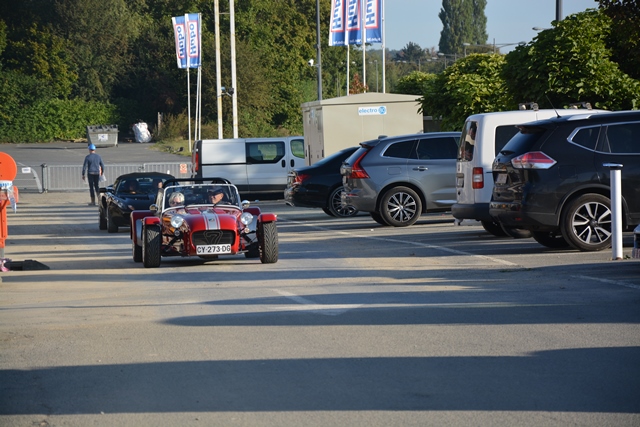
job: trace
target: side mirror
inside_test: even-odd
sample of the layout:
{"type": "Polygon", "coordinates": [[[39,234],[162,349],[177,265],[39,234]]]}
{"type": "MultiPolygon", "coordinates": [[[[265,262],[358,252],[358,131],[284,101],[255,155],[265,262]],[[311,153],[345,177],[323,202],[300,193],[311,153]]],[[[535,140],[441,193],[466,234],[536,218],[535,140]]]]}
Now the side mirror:
{"type": "Polygon", "coordinates": [[[250,206],[250,202],[247,200],[243,200],[241,203],[242,208],[245,209],[249,207],[250,206]]]}

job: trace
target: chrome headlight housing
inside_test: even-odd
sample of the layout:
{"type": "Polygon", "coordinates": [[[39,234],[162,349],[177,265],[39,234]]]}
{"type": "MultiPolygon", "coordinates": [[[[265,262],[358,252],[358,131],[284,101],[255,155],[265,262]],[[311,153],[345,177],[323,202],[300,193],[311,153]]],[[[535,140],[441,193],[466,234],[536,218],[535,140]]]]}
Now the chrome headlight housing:
{"type": "Polygon", "coordinates": [[[176,229],[181,227],[182,226],[184,222],[184,218],[182,216],[178,215],[173,215],[170,221],[172,227],[176,228],[176,229]]]}
{"type": "Polygon", "coordinates": [[[252,214],[248,212],[245,212],[241,214],[240,219],[241,223],[246,226],[250,225],[253,221],[253,216],[252,214]]]}

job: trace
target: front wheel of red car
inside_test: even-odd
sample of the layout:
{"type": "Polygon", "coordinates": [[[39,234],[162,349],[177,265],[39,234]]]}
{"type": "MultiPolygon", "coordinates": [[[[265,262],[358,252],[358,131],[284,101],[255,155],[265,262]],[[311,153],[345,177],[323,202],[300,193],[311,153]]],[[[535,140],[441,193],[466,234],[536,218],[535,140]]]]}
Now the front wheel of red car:
{"type": "Polygon", "coordinates": [[[278,260],[278,236],[275,222],[269,222],[261,225],[262,231],[260,234],[260,259],[263,264],[276,263],[278,260]]]}
{"type": "Polygon", "coordinates": [[[142,259],[144,267],[149,268],[159,267],[161,255],[160,256],[161,242],[161,230],[159,225],[149,225],[144,227],[143,232],[142,259]]]}

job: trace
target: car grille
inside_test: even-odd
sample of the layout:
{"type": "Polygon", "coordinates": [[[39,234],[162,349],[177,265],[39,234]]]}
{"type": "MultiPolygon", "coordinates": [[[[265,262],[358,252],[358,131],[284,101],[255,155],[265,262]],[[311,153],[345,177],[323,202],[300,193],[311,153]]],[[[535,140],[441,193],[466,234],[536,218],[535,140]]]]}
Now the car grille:
{"type": "Polygon", "coordinates": [[[233,245],[235,242],[236,233],[231,230],[207,230],[203,231],[192,233],[192,241],[194,245],[201,245],[224,244],[229,244],[233,245]]]}

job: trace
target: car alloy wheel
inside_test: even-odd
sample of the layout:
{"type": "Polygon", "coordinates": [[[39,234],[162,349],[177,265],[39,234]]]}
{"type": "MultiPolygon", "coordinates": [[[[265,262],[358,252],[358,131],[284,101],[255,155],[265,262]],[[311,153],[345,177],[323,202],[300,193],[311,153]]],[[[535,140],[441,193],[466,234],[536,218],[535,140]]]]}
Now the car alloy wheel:
{"type": "Polygon", "coordinates": [[[409,226],[415,223],[421,214],[422,210],[422,203],[419,197],[415,191],[407,187],[400,186],[389,189],[384,195],[380,204],[380,212],[385,222],[394,227],[400,227],[409,226]]]}
{"type": "Polygon", "coordinates": [[[329,202],[327,208],[331,216],[342,218],[351,217],[358,214],[358,210],[354,207],[350,205],[342,206],[341,196],[344,191],[344,187],[340,186],[333,190],[329,198],[329,202]]]}
{"type": "Polygon", "coordinates": [[[599,251],[611,246],[611,235],[612,215],[610,207],[610,200],[606,197],[599,194],[584,194],[569,203],[563,211],[561,222],[561,228],[562,234],[570,245],[582,251],[599,251]]]}

